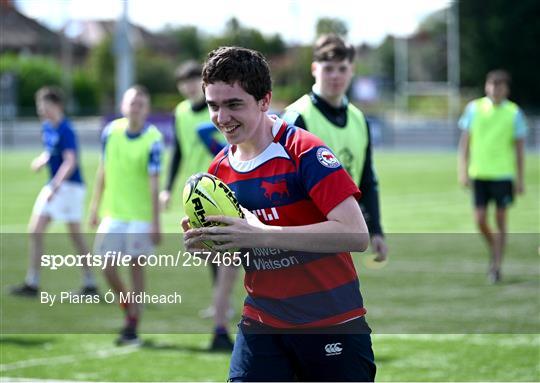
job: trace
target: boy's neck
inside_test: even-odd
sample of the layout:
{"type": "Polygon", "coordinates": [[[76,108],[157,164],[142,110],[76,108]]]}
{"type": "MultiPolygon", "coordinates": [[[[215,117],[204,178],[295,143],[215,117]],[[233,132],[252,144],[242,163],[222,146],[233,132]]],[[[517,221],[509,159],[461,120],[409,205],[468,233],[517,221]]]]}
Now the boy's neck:
{"type": "Polygon", "coordinates": [[[344,105],[343,104],[343,100],[345,96],[344,94],[340,95],[336,97],[330,97],[326,95],[321,92],[321,88],[319,84],[315,83],[312,88],[313,93],[320,97],[321,98],[330,105],[335,108],[339,108],[344,105]]]}
{"type": "Polygon", "coordinates": [[[55,116],[54,116],[49,120],[53,126],[57,127],[64,119],[64,115],[65,114],[61,113],[55,116]]]}
{"type": "Polygon", "coordinates": [[[128,126],[127,131],[130,133],[139,133],[144,127],[144,122],[138,122],[130,120],[128,120],[128,126]]]}
{"type": "Polygon", "coordinates": [[[272,128],[274,124],[274,120],[269,117],[265,114],[264,119],[261,123],[264,125],[259,128],[260,135],[255,135],[253,140],[243,142],[243,143],[236,145],[236,152],[234,153],[236,158],[241,161],[247,161],[252,159],[256,157],[262,153],[272,142],[274,138],[272,134],[272,128]]]}
{"type": "Polygon", "coordinates": [[[489,96],[488,97],[492,102],[493,104],[498,105],[502,104],[506,99],[506,98],[497,99],[493,97],[489,96]]]}
{"type": "Polygon", "coordinates": [[[343,104],[343,96],[329,98],[322,95],[320,97],[333,107],[336,108],[340,108],[343,104]]]}

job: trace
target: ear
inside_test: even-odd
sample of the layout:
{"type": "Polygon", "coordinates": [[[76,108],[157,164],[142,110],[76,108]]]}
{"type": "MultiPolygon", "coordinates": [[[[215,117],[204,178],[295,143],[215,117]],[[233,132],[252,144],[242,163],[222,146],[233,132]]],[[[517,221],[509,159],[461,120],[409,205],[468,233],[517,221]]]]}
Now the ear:
{"type": "Polygon", "coordinates": [[[272,92],[270,91],[260,100],[258,102],[260,106],[260,108],[262,112],[266,112],[269,110],[272,96],[272,92]]]}
{"type": "Polygon", "coordinates": [[[316,72],[318,68],[318,63],[316,62],[312,62],[311,65],[311,73],[313,77],[316,77],[316,72]]]}

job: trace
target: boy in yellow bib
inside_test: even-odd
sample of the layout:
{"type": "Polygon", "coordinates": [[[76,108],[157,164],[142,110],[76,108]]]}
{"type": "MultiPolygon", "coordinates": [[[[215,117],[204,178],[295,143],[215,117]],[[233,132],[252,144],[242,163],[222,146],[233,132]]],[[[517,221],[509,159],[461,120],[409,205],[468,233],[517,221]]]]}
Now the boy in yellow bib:
{"type": "Polygon", "coordinates": [[[509,74],[502,70],[494,70],[487,74],[485,86],[486,97],[470,101],[459,121],[459,126],[463,131],[459,145],[459,182],[464,188],[472,184],[476,223],[490,250],[490,264],[488,274],[490,282],[495,283],[501,280],[501,267],[507,232],[506,210],[513,200],[514,193],[520,194],[524,193],[524,143],[527,127],[524,115],[516,104],[508,100],[510,80],[509,74]],[[492,199],[496,202],[496,222],[498,233],[494,234],[487,221],[487,207],[492,199]]]}
{"type": "MultiPolygon", "coordinates": [[[[144,278],[143,269],[137,258],[153,253],[153,245],[157,245],[160,239],[159,204],[158,200],[160,163],[162,147],[162,136],[156,127],[145,122],[149,112],[150,104],[149,94],[143,87],[133,86],[125,92],[122,103],[122,112],[125,117],[112,121],[104,130],[102,135],[103,149],[103,157],[98,171],[91,209],[91,225],[97,225],[99,207],[102,220],[97,231],[95,247],[96,254],[121,257],[131,256],[130,266],[133,284],[132,289],[128,290],[118,274],[117,267],[110,264],[105,268],[105,277],[112,288],[117,294],[131,292],[136,295],[144,292],[144,278]]],[[[133,302],[120,303],[125,313],[125,325],[116,344],[140,344],[137,329],[142,309],[141,305],[133,302]]]]}

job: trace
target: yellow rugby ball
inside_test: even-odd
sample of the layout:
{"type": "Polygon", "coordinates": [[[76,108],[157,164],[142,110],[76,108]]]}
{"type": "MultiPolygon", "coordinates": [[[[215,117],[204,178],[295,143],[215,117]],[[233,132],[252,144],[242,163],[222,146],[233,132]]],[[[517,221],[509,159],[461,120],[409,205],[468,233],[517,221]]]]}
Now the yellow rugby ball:
{"type": "MultiPolygon", "coordinates": [[[[197,173],[189,178],[186,182],[183,192],[183,200],[184,210],[189,219],[190,226],[194,228],[216,226],[220,224],[207,221],[206,217],[212,215],[222,215],[226,216],[244,218],[244,215],[236,198],[233,191],[220,179],[208,173],[197,173]]],[[[203,244],[209,249],[213,248],[213,241],[203,241],[203,244]]]]}

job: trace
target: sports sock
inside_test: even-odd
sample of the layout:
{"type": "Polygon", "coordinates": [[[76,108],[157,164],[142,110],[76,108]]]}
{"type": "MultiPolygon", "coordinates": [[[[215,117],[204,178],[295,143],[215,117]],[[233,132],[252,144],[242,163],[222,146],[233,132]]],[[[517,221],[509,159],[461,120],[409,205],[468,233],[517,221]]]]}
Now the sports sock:
{"type": "Polygon", "coordinates": [[[227,328],[224,326],[216,326],[214,332],[217,335],[227,335],[228,333],[227,328]]]}
{"type": "Polygon", "coordinates": [[[138,324],[138,317],[136,316],[126,315],[125,326],[129,328],[136,329],[138,324]]]}
{"type": "Polygon", "coordinates": [[[96,281],[93,273],[89,271],[85,271],[83,274],[83,286],[86,287],[91,288],[95,288],[96,286],[96,281]]]}
{"type": "Polygon", "coordinates": [[[28,269],[25,279],[25,283],[29,286],[36,288],[38,287],[40,279],[40,277],[39,273],[32,269],[28,269]]]}

